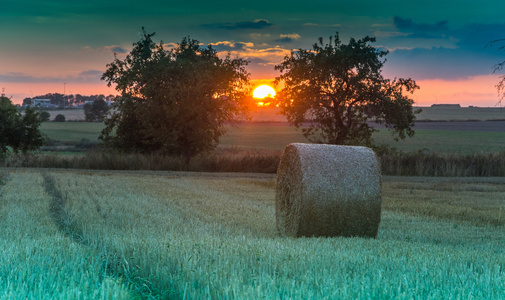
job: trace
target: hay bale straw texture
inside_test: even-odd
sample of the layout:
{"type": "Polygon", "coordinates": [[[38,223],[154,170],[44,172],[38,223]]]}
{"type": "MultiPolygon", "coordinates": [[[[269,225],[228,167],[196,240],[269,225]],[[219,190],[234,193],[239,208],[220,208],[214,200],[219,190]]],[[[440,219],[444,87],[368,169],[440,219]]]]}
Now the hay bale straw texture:
{"type": "Polygon", "coordinates": [[[347,236],[376,237],[380,221],[381,207],[381,184],[380,165],[374,152],[370,149],[365,147],[294,143],[287,146],[284,151],[278,168],[276,192],[276,220],[277,230],[281,235],[299,237],[324,236],[322,237],[347,236]]]}

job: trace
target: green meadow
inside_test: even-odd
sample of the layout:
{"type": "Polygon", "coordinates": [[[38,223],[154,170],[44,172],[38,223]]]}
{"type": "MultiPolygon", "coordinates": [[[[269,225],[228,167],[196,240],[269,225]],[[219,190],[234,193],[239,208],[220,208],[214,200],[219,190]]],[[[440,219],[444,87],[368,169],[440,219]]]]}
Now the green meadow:
{"type": "MultiPolygon", "coordinates": [[[[377,144],[383,144],[408,152],[424,151],[445,153],[468,154],[480,152],[497,152],[505,150],[505,132],[478,131],[417,129],[413,138],[408,138],[399,142],[395,142],[387,129],[382,129],[373,136],[377,144]]],[[[220,148],[229,148],[265,150],[282,150],[287,144],[295,142],[309,142],[302,134],[293,127],[283,123],[242,123],[237,126],[230,126],[227,134],[221,138],[220,148]]],[[[66,122],[62,123],[46,122],[41,125],[41,130],[51,139],[64,142],[78,142],[84,139],[94,142],[98,142],[98,137],[103,127],[103,123],[81,122],[66,122]]]]}
{"type": "Polygon", "coordinates": [[[469,178],[383,177],[382,218],[377,239],[351,238],[289,238],[277,236],[275,228],[275,175],[255,174],[160,172],[53,171],[37,169],[0,169],[0,243],[3,254],[0,258],[0,299],[315,299],[505,299],[505,180],[501,178],[469,178]]]}
{"type": "Polygon", "coordinates": [[[45,134],[51,139],[63,142],[76,142],[85,139],[96,142],[98,142],[98,138],[101,132],[104,127],[104,123],[94,122],[79,122],[43,122],[41,125],[41,131],[45,134]]]}
{"type": "MultiPolygon", "coordinates": [[[[377,144],[384,144],[402,151],[411,152],[424,151],[442,153],[469,154],[482,152],[487,153],[505,151],[505,131],[442,130],[438,129],[416,129],[414,137],[396,143],[387,130],[382,129],[372,136],[377,144]]],[[[220,147],[225,148],[268,150],[281,150],[288,144],[294,142],[309,142],[302,134],[293,127],[278,121],[283,119],[276,109],[264,108],[252,113],[254,123],[245,122],[235,126],[230,126],[227,134],[221,138],[220,147]],[[268,122],[273,119],[277,122],[268,122]]],[[[422,107],[421,113],[417,115],[417,120],[448,121],[461,121],[474,120],[478,121],[495,120],[505,120],[505,109],[499,108],[463,107],[459,108],[449,107],[422,107]]],[[[88,140],[92,143],[98,142],[98,137],[104,126],[103,123],[83,122],[74,121],[61,123],[51,122],[42,123],[41,129],[50,139],[62,142],[76,143],[84,139],[88,140]]],[[[54,112],[65,114],[69,120],[83,120],[83,110],[64,110],[54,112]]],[[[469,122],[470,126],[480,127],[481,122],[469,122]]]]}

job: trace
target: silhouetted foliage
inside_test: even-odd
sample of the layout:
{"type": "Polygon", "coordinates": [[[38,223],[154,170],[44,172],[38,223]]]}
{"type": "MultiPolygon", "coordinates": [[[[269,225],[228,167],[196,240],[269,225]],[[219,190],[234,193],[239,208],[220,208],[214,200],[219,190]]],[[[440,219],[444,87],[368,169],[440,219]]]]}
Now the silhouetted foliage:
{"type": "Polygon", "coordinates": [[[115,98],[114,94],[106,96],[102,94],[98,95],[83,95],[79,94],[71,95],[65,95],[57,93],[48,93],[43,95],[38,95],[31,98],[27,98],[23,99],[23,106],[31,105],[33,99],[49,99],[51,104],[55,105],[57,107],[61,107],[66,106],[64,107],[75,105],[81,105],[87,101],[104,100],[111,100],[115,98]]]}
{"type": "MultiPolygon", "coordinates": [[[[501,75],[499,78],[501,79],[497,85],[496,86],[500,99],[505,99],[505,75],[501,75]]],[[[505,61],[502,61],[494,66],[494,71],[495,73],[500,71],[504,69],[505,67],[505,61]]],[[[500,43],[505,43],[505,39],[499,39],[497,40],[492,41],[487,45],[492,45],[500,43]]],[[[499,47],[499,50],[505,50],[505,45],[499,47]]]]}
{"type": "Polygon", "coordinates": [[[165,49],[163,42],[156,44],[152,39],[154,33],[148,34],[144,31],[141,40],[135,43],[133,49],[122,62],[117,58],[109,65],[102,77],[109,85],[116,84],[116,88],[122,95],[115,103],[115,108],[110,117],[105,120],[106,126],[101,136],[105,144],[125,151],[151,153],[156,152],[176,156],[182,156],[188,166],[191,158],[202,152],[213,149],[217,146],[219,139],[225,132],[225,122],[237,121],[240,115],[246,114],[246,98],[249,73],[244,69],[248,62],[241,59],[231,59],[229,55],[223,59],[219,58],[216,51],[210,46],[203,48],[197,40],[185,38],[173,49],[165,49]]]}
{"type": "Polygon", "coordinates": [[[41,111],[39,114],[39,116],[42,122],[49,121],[50,117],[50,113],[46,111],[41,111]]]}
{"type": "Polygon", "coordinates": [[[277,103],[290,122],[298,128],[308,126],[302,129],[303,134],[313,142],[350,145],[372,145],[371,136],[374,130],[367,122],[372,120],[394,130],[395,139],[402,139],[415,133],[411,128],[414,124],[413,100],[405,96],[405,92],[413,93],[418,87],[413,79],[386,79],[380,74],[388,52],[371,46],[376,39],[368,36],[359,40],[351,38],[349,44],[342,44],[337,32],[326,45],[321,37],[311,50],[300,49],[292,52],[275,68],[283,74],[276,78],[277,83],[283,82],[284,88],[276,95],[277,103]]]}
{"type": "Polygon", "coordinates": [[[109,110],[109,108],[107,104],[104,99],[98,99],[100,100],[95,100],[91,103],[84,104],[84,108],[85,120],[89,122],[96,122],[94,121],[102,122],[105,118],[109,110]]]}
{"type": "Polygon", "coordinates": [[[55,122],[65,122],[66,120],[65,116],[61,114],[59,114],[55,116],[54,121],[55,122]]]}
{"type": "Polygon", "coordinates": [[[10,146],[15,153],[20,151],[25,152],[36,149],[43,145],[44,139],[39,129],[41,122],[42,122],[39,113],[34,108],[28,107],[22,115],[8,98],[2,95],[0,98],[0,154],[5,154],[10,146]]]}

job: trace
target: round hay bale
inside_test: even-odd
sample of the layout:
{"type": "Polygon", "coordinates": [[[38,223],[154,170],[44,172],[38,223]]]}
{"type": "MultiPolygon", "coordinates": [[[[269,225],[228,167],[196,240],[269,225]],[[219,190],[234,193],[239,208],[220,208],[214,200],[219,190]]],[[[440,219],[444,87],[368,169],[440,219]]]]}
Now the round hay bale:
{"type": "Polygon", "coordinates": [[[277,173],[276,202],[276,222],[278,232],[282,235],[298,237],[323,236],[323,237],[346,236],[376,237],[380,221],[381,205],[381,184],[380,165],[374,152],[370,149],[365,147],[294,143],[287,146],[283,153],[277,173]]]}

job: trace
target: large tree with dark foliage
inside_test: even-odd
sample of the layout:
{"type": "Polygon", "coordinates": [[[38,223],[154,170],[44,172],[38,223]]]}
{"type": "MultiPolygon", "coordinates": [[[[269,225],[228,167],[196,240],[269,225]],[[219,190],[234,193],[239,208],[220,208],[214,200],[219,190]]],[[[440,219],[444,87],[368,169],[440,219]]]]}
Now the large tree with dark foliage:
{"type": "Polygon", "coordinates": [[[42,134],[39,129],[42,120],[40,119],[39,112],[33,108],[29,107],[25,110],[24,114],[21,114],[8,98],[2,95],[0,97],[0,154],[5,154],[10,146],[15,153],[20,151],[24,153],[38,148],[43,145],[44,139],[42,134]]]}
{"type": "Polygon", "coordinates": [[[141,40],[135,43],[133,49],[124,60],[115,59],[108,67],[102,78],[110,85],[114,84],[122,96],[115,101],[115,107],[112,114],[105,121],[106,126],[101,137],[105,144],[125,151],[156,152],[183,157],[187,165],[193,156],[216,147],[220,138],[225,132],[227,122],[237,121],[240,116],[246,113],[249,75],[245,69],[247,62],[241,59],[219,58],[216,51],[211,47],[202,47],[196,39],[184,38],[174,49],[167,49],[162,42],[158,44],[152,40],[154,33],[148,34],[144,31],[141,40]]]}
{"type": "Polygon", "coordinates": [[[287,116],[289,122],[300,128],[306,137],[315,142],[348,145],[372,145],[371,136],[374,130],[367,121],[374,121],[392,129],[396,140],[415,134],[411,128],[414,124],[413,101],[405,95],[419,88],[414,80],[401,78],[392,80],[384,78],[380,72],[388,52],[371,46],[376,38],[368,37],[358,40],[351,38],[349,44],[343,44],[338,34],[330,38],[326,45],[321,37],[311,50],[300,49],[292,52],[275,68],[282,73],[276,80],[284,86],[276,98],[283,114],[287,116]]]}

